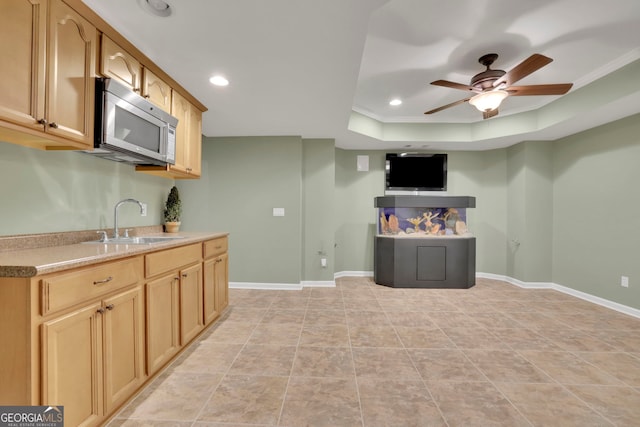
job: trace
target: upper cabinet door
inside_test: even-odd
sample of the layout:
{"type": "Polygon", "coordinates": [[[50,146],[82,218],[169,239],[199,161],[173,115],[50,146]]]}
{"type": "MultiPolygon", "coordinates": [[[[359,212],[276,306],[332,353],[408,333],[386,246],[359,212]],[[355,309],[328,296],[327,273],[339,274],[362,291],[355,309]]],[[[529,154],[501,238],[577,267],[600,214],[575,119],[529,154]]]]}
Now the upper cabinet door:
{"type": "Polygon", "coordinates": [[[47,110],[45,114],[47,118],[47,132],[69,139],[83,142],[93,147],[95,82],[96,45],[97,35],[96,28],[60,0],[52,0],[50,6],[49,33],[47,56],[48,60],[47,71],[47,110]]]}
{"type": "Polygon", "coordinates": [[[166,82],[162,80],[149,70],[146,67],[143,71],[143,96],[166,112],[171,113],[172,93],[172,89],[166,82]]]}
{"type": "Polygon", "coordinates": [[[142,67],[139,61],[125,51],[118,45],[109,38],[103,34],[102,37],[101,60],[101,69],[100,71],[103,76],[114,78],[134,91],[140,94],[142,79],[142,67]]]}
{"type": "Polygon", "coordinates": [[[0,0],[0,50],[2,58],[0,64],[0,119],[35,129],[42,130],[42,125],[37,121],[44,116],[44,99],[45,49],[47,0],[0,0]]]}

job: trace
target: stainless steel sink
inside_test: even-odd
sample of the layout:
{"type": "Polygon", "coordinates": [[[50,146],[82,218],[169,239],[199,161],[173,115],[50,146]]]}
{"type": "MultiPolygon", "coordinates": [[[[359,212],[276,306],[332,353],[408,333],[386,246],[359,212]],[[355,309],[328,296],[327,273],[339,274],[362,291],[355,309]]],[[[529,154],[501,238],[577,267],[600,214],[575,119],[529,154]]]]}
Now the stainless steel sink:
{"type": "Polygon", "coordinates": [[[120,237],[113,239],[108,239],[105,241],[100,240],[83,242],[89,244],[139,244],[137,245],[160,243],[185,238],[182,236],[151,236],[147,237],[141,236],[139,237],[120,237]]]}

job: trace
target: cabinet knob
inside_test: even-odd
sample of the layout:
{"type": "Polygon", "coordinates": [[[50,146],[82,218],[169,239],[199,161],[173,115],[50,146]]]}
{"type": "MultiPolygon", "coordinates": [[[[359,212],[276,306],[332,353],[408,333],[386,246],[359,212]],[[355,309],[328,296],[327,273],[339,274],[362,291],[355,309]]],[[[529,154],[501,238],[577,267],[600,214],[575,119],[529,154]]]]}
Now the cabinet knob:
{"type": "Polygon", "coordinates": [[[105,309],[101,307],[98,310],[97,308],[97,313],[101,314],[105,312],[105,309]]]}
{"type": "Polygon", "coordinates": [[[133,91],[136,92],[140,92],[141,89],[139,88],[133,88],[133,91]]]}
{"type": "Polygon", "coordinates": [[[105,308],[108,310],[113,310],[114,306],[113,304],[108,304],[105,308]]]}
{"type": "Polygon", "coordinates": [[[52,122],[48,125],[52,128],[56,129],[58,128],[58,124],[56,122],[52,122]]]}
{"type": "Polygon", "coordinates": [[[188,274],[186,273],[182,273],[181,277],[182,276],[184,278],[188,277],[188,274]]]}
{"type": "Polygon", "coordinates": [[[46,125],[47,124],[47,120],[43,118],[42,118],[38,120],[37,119],[37,123],[42,125],[46,125]]]}
{"type": "Polygon", "coordinates": [[[147,95],[142,96],[147,99],[151,98],[149,97],[151,96],[147,94],[147,95]]]}

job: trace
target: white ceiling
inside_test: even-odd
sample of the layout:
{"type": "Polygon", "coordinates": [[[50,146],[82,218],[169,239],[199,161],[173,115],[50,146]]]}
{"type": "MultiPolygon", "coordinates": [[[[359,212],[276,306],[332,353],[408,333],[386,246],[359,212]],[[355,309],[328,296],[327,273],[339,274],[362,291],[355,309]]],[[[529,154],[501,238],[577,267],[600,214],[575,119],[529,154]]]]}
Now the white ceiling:
{"type": "Polygon", "coordinates": [[[334,138],[338,147],[352,149],[426,148],[431,150],[488,149],[507,146],[523,140],[554,139],[640,112],[640,44],[640,0],[453,0],[168,0],[174,12],[167,19],[146,14],[134,0],[82,0],[209,108],[203,117],[203,133],[207,136],[299,135],[305,138],[334,138]],[[485,68],[476,61],[481,55],[493,52],[500,55],[493,67],[507,71],[535,52],[555,59],[517,84],[575,83],[571,91],[563,96],[508,97],[503,103],[498,117],[483,121],[479,112],[466,103],[426,117],[423,112],[468,96],[462,91],[429,85],[432,80],[443,79],[467,84],[472,76],[485,68]],[[213,87],[207,79],[214,74],[224,74],[231,82],[227,88],[213,87]],[[396,96],[403,100],[402,106],[392,107],[387,103],[396,96]]]}

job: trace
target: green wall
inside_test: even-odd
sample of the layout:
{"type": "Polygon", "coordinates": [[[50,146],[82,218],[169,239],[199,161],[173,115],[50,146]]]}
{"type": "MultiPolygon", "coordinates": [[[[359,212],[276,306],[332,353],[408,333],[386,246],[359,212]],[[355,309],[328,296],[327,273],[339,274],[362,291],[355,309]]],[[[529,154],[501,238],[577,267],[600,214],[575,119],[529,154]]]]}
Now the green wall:
{"type": "Polygon", "coordinates": [[[640,262],[638,244],[640,240],[640,192],[637,187],[640,182],[640,114],[556,141],[553,145],[553,282],[587,293],[640,309],[640,262]],[[629,288],[620,287],[621,275],[629,277],[629,288]]]}
{"type": "MultiPolygon", "coordinates": [[[[636,188],[640,175],[637,163],[640,158],[640,114],[552,142],[528,141],[506,149],[466,152],[449,152],[448,192],[452,195],[476,196],[477,208],[468,210],[469,228],[477,237],[477,272],[508,276],[524,282],[554,283],[635,308],[640,308],[640,264],[638,258],[640,196],[636,188]],[[619,286],[622,275],[630,277],[629,288],[619,286]]],[[[283,136],[265,137],[204,138],[203,151],[203,179],[177,182],[184,202],[183,230],[230,231],[230,279],[234,282],[293,284],[332,281],[334,273],[372,272],[376,214],[372,199],[384,193],[384,151],[351,151],[334,148],[333,140],[283,136]],[[356,156],[369,155],[369,172],[357,172],[356,156]],[[273,217],[272,208],[285,208],[285,217],[273,217]],[[327,256],[327,268],[320,267],[320,258],[327,256]]],[[[114,203],[129,196],[149,203],[149,216],[140,217],[135,206],[124,205],[120,214],[123,227],[160,224],[163,202],[174,181],[133,172],[133,167],[70,152],[45,152],[0,142],[0,218],[0,235],[112,228],[114,203]]]]}
{"type": "Polygon", "coordinates": [[[124,204],[119,210],[120,227],[155,225],[162,223],[162,211],[165,199],[174,181],[135,172],[133,166],[96,158],[78,152],[58,151],[43,151],[0,142],[0,236],[25,234],[113,228],[113,210],[116,203],[125,198],[134,198],[148,204],[148,214],[145,218],[140,216],[138,207],[132,204],[124,204]]]}
{"type": "Polygon", "coordinates": [[[182,229],[197,231],[228,231],[231,236],[229,246],[230,281],[235,282],[287,284],[299,284],[302,279],[302,194],[303,146],[301,137],[284,136],[280,137],[254,137],[204,138],[202,150],[202,176],[200,180],[176,182],[183,200],[183,212],[182,229]],[[273,216],[273,208],[284,208],[285,216],[273,216]]]}

